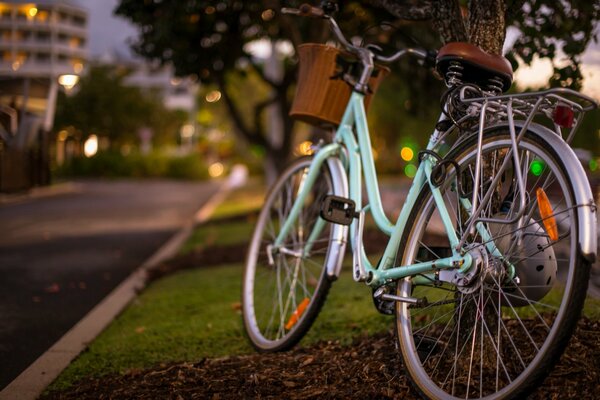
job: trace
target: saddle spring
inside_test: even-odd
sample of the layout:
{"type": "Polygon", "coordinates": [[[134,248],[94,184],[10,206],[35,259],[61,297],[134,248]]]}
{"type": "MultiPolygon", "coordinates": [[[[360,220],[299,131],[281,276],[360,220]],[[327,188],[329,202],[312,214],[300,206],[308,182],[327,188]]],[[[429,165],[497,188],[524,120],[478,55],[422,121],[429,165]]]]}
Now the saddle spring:
{"type": "Polygon", "coordinates": [[[503,83],[499,76],[495,76],[488,79],[488,81],[487,90],[493,94],[494,95],[498,95],[502,94],[503,83]]]}
{"type": "Polygon", "coordinates": [[[447,69],[445,77],[446,82],[449,87],[460,85],[464,82],[462,81],[464,66],[459,62],[455,61],[451,61],[447,69]]]}
{"type": "MultiPolygon", "coordinates": [[[[445,80],[448,87],[452,87],[462,85],[464,82],[464,66],[458,61],[451,61],[447,69],[445,76],[445,80]]],[[[487,79],[487,84],[482,89],[489,93],[493,95],[498,95],[502,94],[503,82],[501,78],[497,76],[493,76],[487,79]]]]}

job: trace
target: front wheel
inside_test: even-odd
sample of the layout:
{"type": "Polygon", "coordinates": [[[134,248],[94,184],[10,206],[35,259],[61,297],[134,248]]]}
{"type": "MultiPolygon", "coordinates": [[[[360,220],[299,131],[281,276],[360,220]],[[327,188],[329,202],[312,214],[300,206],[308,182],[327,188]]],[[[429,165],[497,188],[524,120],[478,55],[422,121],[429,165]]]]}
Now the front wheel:
{"type": "Polygon", "coordinates": [[[298,217],[280,247],[275,247],[274,243],[300,192],[307,183],[308,172],[312,159],[302,158],[290,165],[277,180],[268,194],[260,214],[249,246],[243,283],[242,306],[244,328],[253,346],[260,351],[270,352],[288,349],[298,342],[309,329],[321,308],[329,291],[331,281],[327,274],[326,266],[341,263],[345,246],[346,227],[329,224],[319,216],[322,201],[326,195],[338,194],[339,182],[335,181],[328,163],[322,164],[317,178],[304,200],[298,217]]]}
{"type": "MultiPolygon", "coordinates": [[[[429,274],[398,281],[398,295],[427,299],[427,305],[417,306],[397,304],[397,332],[405,367],[414,384],[427,398],[522,398],[540,384],[561,355],[574,329],[585,298],[590,265],[582,258],[578,248],[578,225],[589,221],[578,221],[573,187],[562,158],[542,136],[529,130],[518,145],[519,165],[511,158],[503,171],[499,168],[510,155],[511,141],[507,129],[497,129],[484,135],[481,168],[480,205],[487,190],[494,192],[484,205],[478,229],[466,232],[475,173],[476,137],[464,140],[445,158],[456,160],[460,168],[460,174],[453,168],[448,171],[440,190],[457,236],[466,238],[464,249],[477,258],[469,273],[451,282],[439,280],[440,274],[429,274]],[[524,203],[518,183],[520,175],[524,186],[524,203]],[[502,177],[493,188],[491,180],[498,175],[502,177]]],[[[429,186],[425,185],[409,218],[399,251],[404,265],[451,256],[451,249],[429,186]]]]}

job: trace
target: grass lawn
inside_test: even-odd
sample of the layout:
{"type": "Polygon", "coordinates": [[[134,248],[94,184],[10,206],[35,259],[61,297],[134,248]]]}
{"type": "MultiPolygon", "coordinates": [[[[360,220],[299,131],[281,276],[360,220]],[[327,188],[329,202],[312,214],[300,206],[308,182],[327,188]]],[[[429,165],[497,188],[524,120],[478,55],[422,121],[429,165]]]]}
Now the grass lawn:
{"type": "MultiPolygon", "coordinates": [[[[243,334],[240,307],[243,265],[236,264],[210,268],[182,271],[154,282],[62,373],[49,389],[57,389],[69,386],[80,378],[147,367],[171,361],[197,361],[204,357],[213,357],[254,352],[243,334]]],[[[392,320],[379,314],[372,305],[369,288],[354,283],[348,267],[342,276],[333,286],[327,301],[314,326],[301,343],[308,344],[323,340],[338,340],[349,343],[355,335],[379,332],[392,327],[392,320]]],[[[265,192],[264,186],[257,181],[234,191],[215,211],[212,220],[196,228],[179,253],[184,254],[196,249],[213,245],[227,246],[247,241],[253,229],[253,223],[229,218],[258,210],[263,200],[265,192]]]]}
{"type": "MultiPolygon", "coordinates": [[[[77,358],[52,385],[50,389],[65,387],[84,377],[147,367],[170,361],[197,361],[204,357],[215,357],[253,352],[243,333],[240,310],[241,283],[243,266],[238,264],[212,268],[184,271],[169,276],[154,283],[90,345],[89,349],[77,358]]],[[[341,278],[333,285],[328,299],[313,328],[301,343],[308,344],[323,340],[338,340],[349,343],[355,335],[375,333],[392,327],[392,319],[380,315],[374,308],[370,299],[370,290],[364,286],[355,285],[348,268],[341,278]]]]}
{"type": "Polygon", "coordinates": [[[249,182],[245,185],[232,191],[228,196],[226,200],[217,207],[212,216],[213,219],[227,218],[233,216],[244,214],[253,211],[259,211],[264,201],[266,193],[266,188],[264,182],[255,178],[251,178],[249,182]]]}

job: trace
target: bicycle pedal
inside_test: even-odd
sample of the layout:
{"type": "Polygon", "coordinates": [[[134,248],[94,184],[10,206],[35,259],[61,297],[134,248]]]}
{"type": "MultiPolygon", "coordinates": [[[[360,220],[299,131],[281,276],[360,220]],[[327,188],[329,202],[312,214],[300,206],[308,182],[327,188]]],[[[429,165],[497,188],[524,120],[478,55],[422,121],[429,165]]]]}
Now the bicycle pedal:
{"type": "Polygon", "coordinates": [[[395,291],[395,287],[386,285],[373,290],[372,297],[374,305],[378,312],[384,315],[394,315],[395,311],[395,301],[385,300],[382,299],[383,294],[386,294],[395,291]]]}
{"type": "Polygon", "coordinates": [[[320,212],[320,216],[327,221],[332,223],[344,225],[349,225],[352,223],[353,219],[358,217],[358,213],[355,212],[356,206],[354,201],[350,199],[332,195],[327,195],[323,200],[320,212]]]}

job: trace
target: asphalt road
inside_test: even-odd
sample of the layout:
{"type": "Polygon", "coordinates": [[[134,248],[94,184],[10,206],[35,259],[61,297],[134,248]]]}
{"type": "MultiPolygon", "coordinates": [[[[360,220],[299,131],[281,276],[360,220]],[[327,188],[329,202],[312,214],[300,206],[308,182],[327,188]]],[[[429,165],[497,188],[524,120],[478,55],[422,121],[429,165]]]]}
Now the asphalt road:
{"type": "Polygon", "coordinates": [[[0,205],[0,386],[1,390],[44,352],[135,269],[139,266],[176,232],[217,190],[219,184],[164,181],[122,181],[96,182],[76,182],[74,190],[50,197],[22,199],[0,205]]]}

